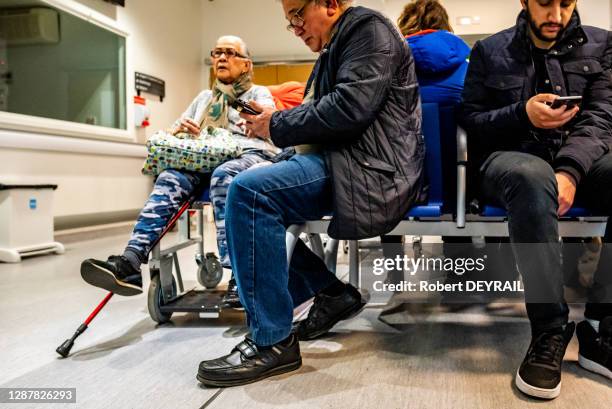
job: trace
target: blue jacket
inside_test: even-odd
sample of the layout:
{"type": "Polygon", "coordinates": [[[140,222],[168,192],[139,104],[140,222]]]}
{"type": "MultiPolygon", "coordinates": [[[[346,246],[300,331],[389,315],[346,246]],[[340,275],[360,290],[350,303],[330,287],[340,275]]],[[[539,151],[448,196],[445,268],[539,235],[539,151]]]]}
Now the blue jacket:
{"type": "Polygon", "coordinates": [[[467,61],[470,53],[470,47],[459,37],[446,31],[441,30],[433,32],[414,35],[406,39],[412,51],[423,103],[433,102],[445,105],[453,105],[460,102],[466,73],[468,65],[467,61]]]}

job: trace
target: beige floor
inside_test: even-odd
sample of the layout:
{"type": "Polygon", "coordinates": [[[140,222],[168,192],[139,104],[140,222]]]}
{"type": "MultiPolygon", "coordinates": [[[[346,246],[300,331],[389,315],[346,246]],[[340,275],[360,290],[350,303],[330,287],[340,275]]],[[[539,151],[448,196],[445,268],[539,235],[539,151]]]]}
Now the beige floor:
{"type": "MultiPolygon", "coordinates": [[[[304,366],[297,372],[242,387],[220,390],[200,387],[195,379],[198,362],[227,352],[244,334],[243,320],[239,314],[228,314],[218,319],[202,319],[193,315],[177,315],[170,324],[157,327],[148,316],[145,296],[126,298],[115,297],[92,324],[89,330],[79,338],[69,359],[58,359],[54,349],[70,335],[104,295],[103,291],[90,287],[81,280],[78,267],[82,259],[88,257],[103,258],[122,249],[128,235],[123,233],[99,238],[71,239],[65,255],[29,258],[16,265],[0,264],[0,320],[2,327],[0,338],[0,387],[77,387],[77,404],[64,405],[69,408],[387,408],[609,408],[612,404],[612,382],[586,372],[577,366],[577,342],[573,341],[566,356],[562,396],[551,403],[526,399],[512,386],[513,375],[528,344],[528,323],[523,317],[493,317],[476,308],[460,314],[423,314],[407,316],[405,322],[392,328],[376,320],[381,309],[369,308],[353,320],[341,324],[325,339],[301,343],[304,366]]],[[[195,286],[192,249],[186,249],[181,256],[187,286],[195,286]]],[[[47,406],[21,404],[19,408],[47,406]]],[[[579,319],[579,310],[572,313],[579,319]]]]}

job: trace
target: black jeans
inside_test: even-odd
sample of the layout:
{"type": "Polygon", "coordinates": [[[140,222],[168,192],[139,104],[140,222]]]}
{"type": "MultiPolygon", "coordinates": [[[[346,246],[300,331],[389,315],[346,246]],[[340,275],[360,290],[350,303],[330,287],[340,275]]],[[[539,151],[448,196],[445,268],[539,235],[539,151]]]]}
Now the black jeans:
{"type": "MultiPolygon", "coordinates": [[[[507,210],[510,238],[518,267],[523,277],[528,316],[534,333],[540,332],[564,325],[568,320],[568,307],[563,297],[563,276],[557,214],[558,204],[558,190],[554,171],[550,164],[536,156],[519,152],[494,152],[481,167],[482,191],[485,202],[503,207],[507,210]]],[[[608,216],[612,215],[612,154],[607,154],[594,163],[588,174],[581,180],[575,201],[588,208],[608,216]]],[[[594,284],[590,291],[585,313],[586,318],[598,320],[612,315],[612,252],[609,244],[604,244],[598,270],[594,278],[594,284]]],[[[612,223],[608,223],[603,243],[612,243],[612,223]]]]}

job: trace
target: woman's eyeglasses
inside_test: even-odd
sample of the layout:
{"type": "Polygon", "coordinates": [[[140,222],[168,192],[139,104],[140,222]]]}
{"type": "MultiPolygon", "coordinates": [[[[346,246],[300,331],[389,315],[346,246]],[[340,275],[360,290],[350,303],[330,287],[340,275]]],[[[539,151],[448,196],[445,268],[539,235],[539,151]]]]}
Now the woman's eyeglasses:
{"type": "Polygon", "coordinates": [[[228,59],[231,58],[237,57],[242,58],[248,58],[248,57],[241,54],[234,49],[230,48],[214,48],[210,53],[211,57],[216,59],[221,57],[224,53],[228,59]]]}

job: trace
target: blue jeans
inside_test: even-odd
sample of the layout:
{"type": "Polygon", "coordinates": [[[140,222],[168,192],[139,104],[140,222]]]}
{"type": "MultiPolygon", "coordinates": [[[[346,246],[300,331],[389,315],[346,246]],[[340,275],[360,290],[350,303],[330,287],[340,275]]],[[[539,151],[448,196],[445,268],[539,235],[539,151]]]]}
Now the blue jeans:
{"type": "Polygon", "coordinates": [[[332,190],[329,173],[322,154],[304,155],[296,155],[289,160],[261,168],[240,173],[230,185],[226,206],[226,232],[231,262],[238,286],[241,301],[245,308],[252,339],[260,346],[272,345],[288,337],[292,327],[293,309],[336,281],[336,277],[326,268],[323,262],[299,240],[289,267],[287,263],[285,238],[287,227],[293,224],[301,224],[308,220],[317,220],[332,212],[332,190]]]}

